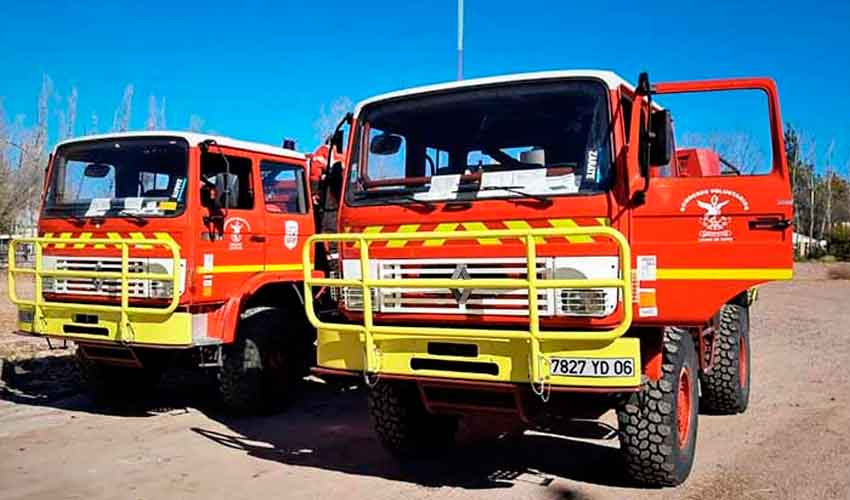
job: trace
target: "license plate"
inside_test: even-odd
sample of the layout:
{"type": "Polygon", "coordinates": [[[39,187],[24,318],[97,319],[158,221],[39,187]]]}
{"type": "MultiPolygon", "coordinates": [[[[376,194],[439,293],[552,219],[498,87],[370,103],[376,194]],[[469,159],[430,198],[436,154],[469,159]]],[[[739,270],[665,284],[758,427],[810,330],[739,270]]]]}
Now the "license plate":
{"type": "Polygon", "coordinates": [[[579,377],[629,377],[634,374],[635,366],[635,361],[631,358],[549,358],[550,372],[553,375],[579,377]]]}

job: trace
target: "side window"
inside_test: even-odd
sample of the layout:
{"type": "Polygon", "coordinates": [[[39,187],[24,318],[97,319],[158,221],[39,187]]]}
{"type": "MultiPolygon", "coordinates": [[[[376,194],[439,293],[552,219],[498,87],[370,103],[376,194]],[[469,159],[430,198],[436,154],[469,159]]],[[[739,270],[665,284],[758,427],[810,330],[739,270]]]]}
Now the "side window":
{"type": "Polygon", "coordinates": [[[262,179],[263,193],[266,210],[273,213],[307,213],[306,192],[304,178],[304,170],[299,166],[263,160],[260,164],[260,174],[262,179]]]}
{"type": "Polygon", "coordinates": [[[229,208],[236,209],[252,209],[254,205],[254,195],[252,187],[252,179],[251,175],[252,165],[251,159],[243,157],[228,155],[224,156],[216,150],[202,153],[201,160],[201,175],[206,186],[214,186],[216,182],[216,176],[225,172],[229,169],[230,174],[236,177],[235,195],[229,202],[229,208]]]}
{"type": "Polygon", "coordinates": [[[690,176],[732,176],[763,175],[771,173],[774,162],[767,95],[760,90],[725,90],[721,91],[657,95],[658,102],[673,114],[677,147],[676,153],[679,175],[690,176]]]}

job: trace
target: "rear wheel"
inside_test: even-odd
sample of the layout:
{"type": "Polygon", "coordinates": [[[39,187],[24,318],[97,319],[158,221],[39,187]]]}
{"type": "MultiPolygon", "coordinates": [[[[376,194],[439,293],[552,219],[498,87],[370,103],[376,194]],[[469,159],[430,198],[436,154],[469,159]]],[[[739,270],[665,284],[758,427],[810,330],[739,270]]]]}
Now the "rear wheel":
{"type": "Polygon", "coordinates": [[[458,427],[458,418],[452,416],[434,415],[427,412],[422,401],[416,384],[402,381],[393,381],[381,380],[370,390],[368,405],[373,426],[380,442],[388,451],[401,458],[412,458],[416,456],[432,454],[453,446],[458,427]]]}
{"type": "Polygon", "coordinates": [[[631,479],[648,486],[674,486],[682,483],[688,476],[693,464],[696,440],[699,404],[697,387],[698,359],[692,338],[686,331],[670,328],[664,331],[662,375],[659,380],[646,382],[641,392],[633,395],[618,411],[621,450],[625,460],[627,474],[631,479]]]}
{"type": "Polygon", "coordinates": [[[708,413],[722,415],[730,415],[744,412],[748,407],[750,388],[750,376],[749,308],[736,304],[726,304],[721,308],[719,326],[714,337],[714,365],[700,375],[702,394],[700,407],[708,413]]]}
{"type": "Polygon", "coordinates": [[[223,348],[222,367],[219,376],[221,400],[229,410],[240,414],[266,413],[281,409],[291,398],[303,373],[303,361],[294,341],[297,336],[286,324],[282,309],[268,307],[251,308],[242,315],[238,329],[236,342],[223,348]]]}

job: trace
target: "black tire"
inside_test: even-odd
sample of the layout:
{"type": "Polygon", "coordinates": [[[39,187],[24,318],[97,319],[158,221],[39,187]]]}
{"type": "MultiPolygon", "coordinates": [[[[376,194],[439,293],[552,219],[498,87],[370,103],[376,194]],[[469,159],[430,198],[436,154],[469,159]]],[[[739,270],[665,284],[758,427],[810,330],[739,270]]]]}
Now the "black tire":
{"type": "Polygon", "coordinates": [[[454,443],[458,427],[458,418],[452,416],[434,415],[427,412],[422,401],[416,384],[402,381],[393,381],[381,380],[369,391],[368,406],[373,427],[381,444],[392,454],[402,459],[431,455],[449,449],[454,443]]]}
{"type": "Polygon", "coordinates": [[[684,330],[669,328],[664,330],[662,373],[660,380],[645,382],[641,392],[633,395],[617,410],[620,436],[620,447],[625,461],[627,477],[645,486],[657,487],[679,485],[688,477],[694,460],[699,408],[697,382],[699,367],[697,353],[691,336],[684,330]]]}
{"type": "Polygon", "coordinates": [[[744,412],[748,407],[750,391],[750,371],[749,312],[748,307],[736,304],[726,304],[721,308],[718,329],[715,333],[714,350],[715,359],[712,367],[701,374],[700,378],[702,394],[700,404],[701,409],[707,413],[719,415],[731,415],[744,412]]]}
{"type": "Polygon", "coordinates": [[[251,308],[241,315],[236,341],[232,344],[224,347],[222,353],[222,367],[219,374],[219,388],[222,401],[227,409],[237,414],[264,414],[280,410],[291,401],[300,379],[304,374],[303,369],[304,361],[299,349],[295,348],[294,333],[286,328],[284,314],[281,309],[269,307],[251,308]]]}
{"type": "Polygon", "coordinates": [[[88,358],[85,354],[84,349],[78,346],[75,352],[76,361],[80,374],[81,383],[86,393],[96,404],[105,406],[116,405],[122,406],[151,398],[155,393],[167,365],[164,361],[164,357],[147,356],[140,358],[144,363],[143,367],[132,367],[111,365],[88,358]]]}

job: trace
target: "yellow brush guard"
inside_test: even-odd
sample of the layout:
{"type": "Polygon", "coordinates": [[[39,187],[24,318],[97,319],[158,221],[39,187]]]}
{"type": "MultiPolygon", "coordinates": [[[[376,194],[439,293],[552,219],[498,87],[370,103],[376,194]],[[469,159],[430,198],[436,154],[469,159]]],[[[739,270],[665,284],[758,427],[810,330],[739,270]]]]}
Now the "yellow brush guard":
{"type": "Polygon", "coordinates": [[[85,338],[94,340],[162,344],[191,344],[191,316],[187,313],[175,313],[179,301],[180,277],[180,248],[175,242],[167,240],[111,238],[107,239],[86,239],[42,237],[12,239],[8,249],[8,290],[10,301],[21,310],[32,310],[32,323],[28,325],[19,321],[25,332],[39,335],[85,338]],[[71,246],[76,245],[100,245],[104,248],[121,248],[121,271],[44,270],[42,261],[44,247],[51,245],[71,246]],[[120,281],[120,305],[47,301],[44,299],[42,278],[66,278],[110,279],[120,281]],[[138,307],[129,305],[129,280],[148,280],[171,283],[171,295],[167,305],[154,307],[138,307]],[[169,251],[172,264],[171,272],[164,273],[130,272],[130,247],[148,249],[154,246],[164,247],[169,251]],[[62,326],[72,322],[73,312],[100,313],[107,321],[108,335],[65,334],[61,330],[62,326]],[[15,278],[19,275],[33,275],[35,288],[33,300],[22,299],[18,297],[15,278]],[[16,261],[16,250],[20,244],[33,244],[35,261],[33,267],[19,267],[16,261]]]}
{"type": "MultiPolygon", "coordinates": [[[[541,353],[541,342],[570,342],[573,353],[584,356],[628,354],[639,362],[637,339],[620,339],[630,327],[632,320],[631,258],[628,242],[620,232],[605,226],[537,228],[447,232],[322,234],[311,236],[303,248],[305,307],[308,319],[319,332],[319,343],[348,334],[358,335],[358,342],[341,343],[349,349],[362,344],[365,348],[363,371],[368,374],[381,372],[376,357],[376,341],[399,341],[420,352],[425,353],[425,339],[453,339],[509,341],[524,340],[530,346],[528,375],[535,384],[551,378],[540,365],[547,360],[541,353]],[[392,279],[371,279],[369,271],[369,243],[373,241],[448,240],[475,240],[482,238],[511,238],[523,240],[526,248],[527,279],[392,279]],[[373,319],[371,288],[437,288],[528,289],[528,329],[497,329],[375,325],[373,319]],[[622,318],[615,327],[605,330],[563,331],[541,331],[537,290],[554,288],[588,289],[593,288],[619,288],[623,301],[622,318]],[[537,275],[536,237],[600,236],[615,242],[618,247],[620,278],[608,279],[539,279],[537,275]],[[313,286],[358,287],[363,291],[363,324],[324,322],[316,315],[312,298],[313,286]],[[354,242],[359,248],[361,279],[315,278],[312,273],[311,250],[314,243],[327,241],[354,242]]],[[[640,372],[638,368],[628,383],[637,386],[640,372]]],[[[588,385],[610,385],[598,381],[588,385]]]]}

